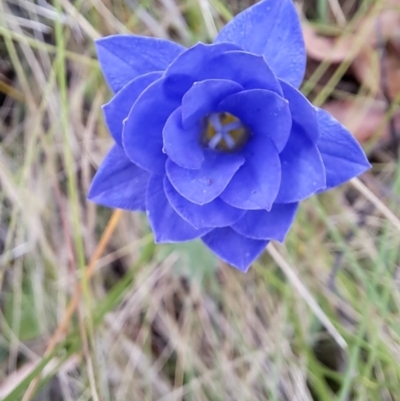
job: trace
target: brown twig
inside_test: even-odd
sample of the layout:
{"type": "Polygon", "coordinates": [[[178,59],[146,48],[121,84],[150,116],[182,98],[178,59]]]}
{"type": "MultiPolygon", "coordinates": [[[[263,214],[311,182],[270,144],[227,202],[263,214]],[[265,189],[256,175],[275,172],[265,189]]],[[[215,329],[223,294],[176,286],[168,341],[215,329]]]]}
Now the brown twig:
{"type": "MultiPolygon", "coordinates": [[[[73,297],[68,305],[63,317],[56,330],[50,340],[43,357],[49,356],[54,350],[63,335],[67,330],[70,321],[74,313],[78,306],[82,292],[82,287],[80,283],[78,283],[73,297]]],[[[89,280],[93,275],[95,271],[96,263],[103,253],[105,248],[109,242],[112,235],[122,215],[122,210],[115,210],[112,215],[93,254],[85,271],[86,279],[89,280]]],[[[40,374],[32,380],[25,393],[21,401],[30,401],[35,394],[36,391],[40,382],[41,375],[40,374]]]]}

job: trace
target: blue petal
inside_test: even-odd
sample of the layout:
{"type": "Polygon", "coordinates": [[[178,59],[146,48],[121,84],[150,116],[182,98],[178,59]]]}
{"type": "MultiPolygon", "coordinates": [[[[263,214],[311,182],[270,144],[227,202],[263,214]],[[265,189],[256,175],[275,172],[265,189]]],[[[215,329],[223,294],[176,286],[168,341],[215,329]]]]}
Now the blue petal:
{"type": "Polygon", "coordinates": [[[269,65],[277,76],[297,87],[301,84],[304,75],[306,60],[305,47],[299,18],[292,0],[264,0],[240,13],[219,32],[215,42],[230,42],[238,45],[245,50],[254,53],[263,55],[269,65]]]}
{"type": "Polygon", "coordinates": [[[198,81],[210,78],[210,71],[205,71],[204,65],[207,61],[212,60],[215,56],[227,51],[234,50],[240,50],[240,47],[230,43],[210,44],[199,43],[187,50],[174,60],[166,70],[165,74],[168,76],[173,75],[184,75],[193,77],[194,81],[198,81]]]}
{"type": "Polygon", "coordinates": [[[256,136],[249,143],[245,149],[246,162],[234,176],[225,190],[221,195],[221,199],[232,206],[243,209],[252,210],[265,209],[270,210],[275,199],[278,193],[281,180],[281,171],[279,155],[272,141],[267,138],[256,136]]]}
{"type": "Polygon", "coordinates": [[[271,139],[279,152],[283,150],[288,140],[292,123],[292,118],[289,110],[288,101],[271,91],[260,89],[253,89],[234,94],[224,99],[218,106],[218,110],[228,112],[239,118],[249,129],[253,135],[261,136],[265,136],[271,139]]]}
{"type": "Polygon", "coordinates": [[[202,237],[203,242],[217,255],[223,260],[237,268],[242,272],[246,272],[254,260],[260,255],[267,245],[269,241],[261,240],[256,240],[245,237],[241,235],[229,227],[217,228],[202,237]]]}
{"type": "Polygon", "coordinates": [[[112,208],[117,208],[129,210],[145,210],[145,197],[147,185],[150,177],[149,173],[132,163],[126,156],[122,148],[117,145],[114,145],[103,161],[92,182],[88,195],[88,199],[98,204],[112,208]]]}
{"type": "Polygon", "coordinates": [[[123,122],[127,117],[133,105],[142,92],[154,81],[161,77],[162,73],[160,72],[154,72],[142,75],[132,80],[117,93],[111,100],[111,101],[103,106],[103,111],[106,123],[110,133],[118,145],[122,146],[122,140],[123,122]]]}
{"type": "Polygon", "coordinates": [[[294,122],[292,127],[292,131],[287,145],[280,155],[282,169],[281,186],[275,202],[280,203],[288,203],[297,202],[306,198],[325,187],[326,183],[325,176],[325,170],[320,153],[317,147],[304,132],[303,129],[294,122]]]}
{"type": "Polygon", "coordinates": [[[166,197],[163,186],[163,181],[164,177],[160,175],[152,175],[149,181],[146,196],[146,205],[148,218],[152,229],[154,233],[155,243],[172,242],[180,242],[189,241],[199,237],[210,231],[210,229],[198,229],[192,226],[178,215],[171,206],[166,197]]]}
{"type": "Polygon", "coordinates": [[[246,89],[251,89],[258,88],[267,89],[282,94],[282,90],[277,78],[265,61],[262,56],[257,55],[242,51],[237,46],[227,43],[223,43],[208,45],[199,43],[179,56],[164,73],[168,76],[176,76],[183,80],[187,79],[192,83],[209,79],[219,79],[232,80],[240,84],[246,89]]]}
{"type": "Polygon", "coordinates": [[[196,170],[189,170],[181,167],[174,163],[169,158],[166,164],[166,173],[171,183],[178,192],[188,200],[199,205],[203,205],[210,202],[220,195],[241,165],[246,161],[243,156],[239,154],[226,154],[211,150],[204,149],[204,153],[205,159],[200,169],[196,170]]]}
{"type": "Polygon", "coordinates": [[[287,204],[274,204],[270,211],[262,210],[247,211],[247,213],[238,221],[231,227],[240,234],[250,238],[262,240],[276,240],[282,243],[293,222],[298,207],[298,203],[289,203],[287,204]]]}
{"type": "Polygon", "coordinates": [[[217,55],[204,63],[201,77],[202,79],[211,78],[225,79],[235,81],[242,85],[245,89],[267,89],[282,95],[282,90],[279,82],[275,75],[265,61],[262,56],[242,51],[236,51],[232,50],[217,55]]]}
{"type": "Polygon", "coordinates": [[[226,97],[244,89],[242,86],[233,81],[217,79],[210,79],[194,83],[182,100],[182,123],[184,127],[190,127],[198,122],[206,115],[216,110],[219,103],[221,101],[226,97]]]}
{"type": "Polygon", "coordinates": [[[243,217],[246,211],[231,207],[219,198],[214,199],[213,201],[204,205],[198,205],[188,201],[184,198],[175,190],[166,177],[164,179],[164,189],[167,197],[171,205],[180,216],[192,225],[198,228],[207,227],[223,227],[231,225],[243,217]]]}
{"type": "Polygon", "coordinates": [[[326,190],[339,185],[363,173],[371,167],[361,147],[349,131],[326,111],[318,108],[318,119],[320,131],[320,136],[317,145],[322,157],[326,172],[326,190]]]}
{"type": "Polygon", "coordinates": [[[191,169],[199,169],[204,159],[203,149],[200,146],[200,137],[202,126],[201,124],[197,124],[188,129],[184,129],[182,125],[182,108],[180,107],[171,114],[166,123],[163,130],[163,141],[164,145],[163,150],[169,157],[173,161],[181,167],[191,169]]]}
{"type": "Polygon", "coordinates": [[[302,127],[304,131],[310,139],[314,142],[318,141],[319,135],[319,131],[317,113],[317,108],[313,106],[303,94],[298,90],[284,81],[280,81],[281,86],[283,90],[285,99],[289,100],[289,106],[292,118],[296,122],[302,127]]]}
{"type": "Polygon", "coordinates": [[[110,87],[114,92],[118,92],[130,81],[140,75],[156,71],[164,71],[172,61],[186,49],[178,44],[167,40],[133,35],[113,35],[96,41],[96,48],[99,61],[105,78],[110,87]]]}
{"type": "Polygon", "coordinates": [[[163,142],[162,131],[167,120],[170,115],[180,104],[182,94],[174,93],[172,96],[164,87],[167,78],[161,78],[153,83],[145,90],[141,94],[133,106],[126,121],[125,119],[122,139],[124,148],[128,157],[139,166],[151,172],[158,174],[163,174],[165,170],[165,163],[167,156],[162,152],[163,146],[163,142]]]}

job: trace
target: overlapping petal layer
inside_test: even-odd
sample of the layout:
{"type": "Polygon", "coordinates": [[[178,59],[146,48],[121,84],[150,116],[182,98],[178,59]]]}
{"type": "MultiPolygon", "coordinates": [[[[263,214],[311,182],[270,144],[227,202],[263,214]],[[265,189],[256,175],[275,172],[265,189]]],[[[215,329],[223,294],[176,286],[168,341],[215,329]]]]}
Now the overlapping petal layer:
{"type": "Polygon", "coordinates": [[[207,228],[197,229],[186,221],[173,209],[165,195],[163,182],[165,177],[158,175],[152,175],[149,180],[149,184],[147,188],[146,199],[146,204],[147,214],[151,227],[153,231],[156,243],[171,242],[181,242],[193,240],[202,236],[212,229],[207,228]]]}
{"type": "Polygon", "coordinates": [[[251,263],[257,258],[267,245],[269,241],[263,240],[255,240],[241,235],[228,226],[224,228],[217,228],[202,237],[203,242],[216,254],[223,260],[233,265],[243,272],[247,271],[251,263]]]}
{"type": "Polygon", "coordinates": [[[152,173],[160,174],[164,173],[167,156],[162,152],[163,144],[162,132],[166,122],[171,114],[180,104],[180,96],[175,94],[172,95],[166,91],[164,87],[166,78],[161,78],[145,89],[134,104],[124,124],[123,135],[123,145],[127,155],[133,162],[152,173]]]}
{"type": "Polygon", "coordinates": [[[113,138],[118,145],[122,146],[122,140],[123,124],[136,100],[149,85],[161,77],[162,73],[160,72],[152,72],[140,76],[132,80],[119,91],[116,96],[113,97],[111,101],[103,106],[103,111],[108,129],[113,138]]]}
{"type": "Polygon", "coordinates": [[[320,138],[317,143],[325,168],[326,176],[326,185],[325,190],[330,189],[343,183],[361,174],[371,167],[362,149],[358,143],[345,127],[324,110],[318,108],[318,122],[320,133],[320,138]]]}
{"type": "Polygon", "coordinates": [[[234,208],[224,202],[218,197],[209,203],[202,205],[198,205],[189,201],[178,193],[172,186],[166,176],[164,179],[164,189],[167,197],[171,205],[180,216],[194,226],[198,228],[211,227],[213,228],[230,226],[244,216],[246,212],[245,210],[234,208]]]}
{"type": "Polygon", "coordinates": [[[195,170],[184,169],[173,162],[170,158],[166,164],[166,173],[173,187],[184,197],[188,200],[199,205],[203,205],[210,202],[220,195],[231,181],[236,172],[245,161],[244,155],[238,154],[227,154],[215,152],[211,150],[205,149],[204,154],[205,159],[202,165],[199,169],[195,170]]]}
{"type": "Polygon", "coordinates": [[[223,28],[214,42],[231,42],[250,52],[263,55],[269,65],[277,76],[297,87],[301,84],[304,75],[306,60],[304,42],[299,18],[291,0],[264,0],[249,8],[237,16],[223,28]]]}
{"type": "Polygon", "coordinates": [[[170,115],[163,128],[163,150],[173,162],[183,168],[190,169],[199,169],[204,161],[204,155],[203,150],[200,145],[199,137],[201,133],[202,126],[200,121],[193,125],[188,129],[184,129],[182,122],[182,107],[179,107],[170,115]]]}
{"type": "Polygon", "coordinates": [[[292,123],[288,103],[285,99],[270,90],[254,89],[240,92],[227,97],[219,103],[218,110],[228,112],[239,118],[248,128],[253,136],[264,136],[270,138],[274,143],[278,151],[282,151],[288,140],[292,123]]]}
{"type": "Polygon", "coordinates": [[[221,199],[232,206],[246,210],[271,209],[273,203],[278,193],[281,182],[281,165],[278,153],[275,146],[269,138],[257,137],[252,138],[245,150],[245,154],[246,162],[233,177],[225,190],[221,195],[221,199]]]}
{"type": "Polygon", "coordinates": [[[280,156],[282,176],[281,177],[281,185],[277,196],[274,202],[281,203],[291,203],[300,201],[310,196],[319,190],[325,187],[326,183],[325,168],[320,153],[316,144],[312,142],[301,127],[297,123],[293,122],[292,130],[287,144],[280,156]]]}
{"type": "Polygon", "coordinates": [[[282,242],[284,239],[292,224],[298,207],[298,203],[289,203],[285,204],[274,204],[270,211],[264,210],[249,210],[242,218],[232,225],[233,229],[240,234],[250,238],[261,240],[276,240],[282,242]]]}
{"type": "Polygon", "coordinates": [[[150,174],[131,162],[126,156],[122,148],[118,145],[114,145],[102,163],[93,180],[88,195],[88,199],[98,204],[112,208],[117,208],[129,210],[137,210],[146,211],[145,196],[150,174]]]}
{"type": "Polygon", "coordinates": [[[186,49],[178,44],[167,40],[133,35],[113,35],[96,41],[96,50],[103,74],[112,90],[116,93],[134,78],[146,73],[165,70],[174,59],[186,49]]]}
{"type": "Polygon", "coordinates": [[[209,45],[202,43],[198,43],[181,54],[169,65],[165,72],[166,76],[185,76],[189,77],[195,81],[200,81],[212,78],[209,76],[211,72],[206,70],[204,66],[211,60],[222,53],[234,50],[241,50],[240,47],[230,43],[222,43],[209,45]]]}
{"type": "Polygon", "coordinates": [[[181,242],[199,238],[220,258],[244,272],[271,240],[283,241],[292,223],[301,200],[338,185],[365,171],[370,166],[361,148],[348,131],[324,110],[315,108],[298,90],[305,70],[305,50],[298,16],[291,0],[263,0],[234,18],[220,33],[212,45],[199,43],[189,49],[165,40],[129,35],[117,35],[97,41],[98,56],[105,78],[116,95],[103,109],[108,128],[116,143],[104,160],[93,181],[88,198],[105,206],[134,210],[146,210],[156,242],[181,242]]]}
{"type": "Polygon", "coordinates": [[[175,76],[182,80],[188,80],[192,83],[212,79],[221,79],[234,81],[241,85],[246,89],[253,89],[258,88],[270,90],[282,95],[282,90],[277,78],[263,58],[259,55],[243,51],[239,48],[229,43],[222,43],[211,45],[205,45],[200,43],[178,56],[166,71],[164,75],[172,77],[175,76]]]}
{"type": "Polygon", "coordinates": [[[280,80],[281,87],[282,87],[285,99],[287,100],[292,120],[298,124],[303,130],[306,135],[314,142],[318,140],[320,133],[318,123],[317,110],[303,95],[300,91],[285,82],[280,80]]]}
{"type": "Polygon", "coordinates": [[[182,101],[182,124],[184,128],[189,128],[195,124],[199,123],[199,121],[212,112],[216,111],[219,103],[225,99],[228,96],[244,90],[242,86],[234,81],[223,79],[209,79],[197,82],[184,94],[182,101]]]}

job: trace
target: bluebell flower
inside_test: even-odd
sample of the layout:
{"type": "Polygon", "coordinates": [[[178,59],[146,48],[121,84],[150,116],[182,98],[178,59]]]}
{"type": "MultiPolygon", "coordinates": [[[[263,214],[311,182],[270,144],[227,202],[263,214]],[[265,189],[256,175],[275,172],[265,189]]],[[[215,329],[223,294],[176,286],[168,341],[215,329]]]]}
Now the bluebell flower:
{"type": "Polygon", "coordinates": [[[172,41],[133,35],[115,35],[98,40],[96,44],[98,57],[104,76],[115,95],[103,108],[106,123],[115,143],[95,175],[89,194],[89,199],[107,207],[146,212],[157,243],[190,241],[199,238],[220,258],[244,272],[271,240],[283,241],[293,221],[300,201],[312,195],[332,188],[364,172],[370,166],[361,148],[351,134],[327,112],[312,105],[297,89],[302,82],[306,63],[305,50],[299,18],[291,0],[264,0],[240,13],[222,29],[212,44],[199,43],[188,49],[172,41]]]}

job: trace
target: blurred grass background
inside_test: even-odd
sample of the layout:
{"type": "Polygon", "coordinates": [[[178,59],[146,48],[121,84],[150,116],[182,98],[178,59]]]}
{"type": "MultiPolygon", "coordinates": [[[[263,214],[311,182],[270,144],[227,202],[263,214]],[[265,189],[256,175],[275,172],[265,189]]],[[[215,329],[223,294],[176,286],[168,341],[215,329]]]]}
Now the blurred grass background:
{"type": "Polygon", "coordinates": [[[109,34],[130,32],[172,39],[189,46],[197,41],[209,42],[232,15],[252,4],[252,0],[36,0],[0,0],[0,400],[23,401],[241,400],[338,401],[400,400],[400,370],[399,209],[400,177],[397,158],[399,129],[398,114],[400,95],[400,5],[398,0],[304,0],[296,3],[303,22],[309,59],[303,91],[316,105],[323,105],[346,123],[365,148],[375,167],[359,180],[304,202],[284,246],[273,244],[245,275],[215,259],[199,242],[155,246],[144,215],[111,211],[87,202],[85,198],[93,174],[112,143],[99,108],[112,96],[100,74],[92,40],[109,34]]]}

